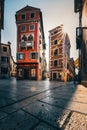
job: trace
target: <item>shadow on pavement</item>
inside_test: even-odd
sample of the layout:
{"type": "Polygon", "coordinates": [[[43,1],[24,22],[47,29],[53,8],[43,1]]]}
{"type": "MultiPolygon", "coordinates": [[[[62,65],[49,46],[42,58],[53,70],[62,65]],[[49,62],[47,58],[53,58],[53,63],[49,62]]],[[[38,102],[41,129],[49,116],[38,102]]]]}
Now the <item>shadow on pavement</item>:
{"type": "Polygon", "coordinates": [[[22,130],[20,129],[27,130],[61,130],[65,128],[66,122],[70,117],[72,113],[67,107],[72,99],[73,96],[76,90],[76,84],[75,86],[72,82],[70,83],[56,82],[52,81],[54,82],[48,80],[44,81],[30,81],[26,80],[22,81],[18,81],[14,78],[10,79],[12,80],[1,80],[0,83],[0,125],[0,129],[7,130],[11,129],[12,130],[22,130]]]}

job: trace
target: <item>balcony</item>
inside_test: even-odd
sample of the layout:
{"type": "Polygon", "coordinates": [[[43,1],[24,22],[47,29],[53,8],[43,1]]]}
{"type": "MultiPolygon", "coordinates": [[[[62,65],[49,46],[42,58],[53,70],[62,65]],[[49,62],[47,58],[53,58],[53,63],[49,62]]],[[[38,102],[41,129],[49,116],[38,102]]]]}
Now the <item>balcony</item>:
{"type": "Polygon", "coordinates": [[[26,46],[29,47],[33,47],[33,42],[31,40],[30,42],[26,42],[26,46]]]}
{"type": "Polygon", "coordinates": [[[34,46],[33,41],[21,41],[20,44],[20,49],[23,49],[21,50],[26,49],[26,50],[29,49],[33,49],[34,46]]]}

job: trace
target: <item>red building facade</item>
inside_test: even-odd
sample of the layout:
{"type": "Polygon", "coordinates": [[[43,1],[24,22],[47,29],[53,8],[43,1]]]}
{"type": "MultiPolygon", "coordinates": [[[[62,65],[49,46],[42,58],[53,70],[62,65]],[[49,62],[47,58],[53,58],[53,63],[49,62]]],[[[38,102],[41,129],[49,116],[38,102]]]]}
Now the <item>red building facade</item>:
{"type": "Polygon", "coordinates": [[[45,45],[44,32],[43,28],[42,11],[41,13],[40,9],[29,6],[27,6],[21,9],[22,10],[17,11],[15,16],[16,16],[17,34],[17,79],[21,79],[40,80],[44,78],[44,71],[45,73],[46,64],[44,64],[42,63],[44,62],[46,63],[45,54],[45,49],[46,49],[45,45]]]}

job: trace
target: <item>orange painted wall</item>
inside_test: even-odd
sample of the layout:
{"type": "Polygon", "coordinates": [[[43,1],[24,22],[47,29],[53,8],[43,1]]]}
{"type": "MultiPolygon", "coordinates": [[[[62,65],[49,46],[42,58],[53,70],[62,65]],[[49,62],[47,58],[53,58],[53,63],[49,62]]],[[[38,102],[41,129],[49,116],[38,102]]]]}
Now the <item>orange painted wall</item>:
{"type": "MultiPolygon", "coordinates": [[[[25,22],[17,24],[17,51],[18,53],[23,52],[25,55],[25,59],[23,60],[18,60],[18,64],[20,62],[38,62],[38,60],[34,59],[36,60],[33,59],[32,61],[29,57],[29,53],[32,52],[38,52],[38,40],[37,42],[38,38],[37,40],[38,34],[38,29],[37,31],[38,27],[38,22],[36,21],[32,21],[34,22],[25,23],[27,22],[23,23],[25,22]],[[29,33],[30,34],[31,33],[32,34],[33,32],[34,36],[34,49],[24,50],[20,50],[19,46],[20,46],[21,39],[21,35],[29,33]],[[29,30],[29,26],[32,24],[34,24],[34,30],[32,31],[29,30]],[[26,30],[25,31],[21,31],[21,28],[24,24],[26,26],[26,30]]],[[[37,20],[39,17],[39,13],[40,12],[36,11],[35,18],[33,19],[37,20]]],[[[26,13],[26,20],[30,20],[29,17],[30,14],[27,12],[26,13]]],[[[21,14],[18,14],[17,17],[17,21],[20,21],[21,19],[21,14]]]]}

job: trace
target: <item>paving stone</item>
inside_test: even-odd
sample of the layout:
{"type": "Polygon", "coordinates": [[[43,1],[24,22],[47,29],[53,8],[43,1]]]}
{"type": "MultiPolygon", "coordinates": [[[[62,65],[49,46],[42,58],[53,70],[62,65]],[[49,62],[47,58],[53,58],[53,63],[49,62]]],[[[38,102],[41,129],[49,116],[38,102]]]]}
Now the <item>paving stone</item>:
{"type": "MultiPolygon", "coordinates": [[[[59,130],[45,123],[42,123],[42,122],[37,127],[35,127],[35,129],[32,130],[59,130]]],[[[60,129],[59,129],[60,130],[60,129]]]]}
{"type": "Polygon", "coordinates": [[[25,113],[25,112],[21,110],[19,111],[18,111],[14,113],[13,113],[5,118],[1,120],[0,121],[0,130],[11,130],[9,129],[16,130],[23,130],[21,129],[25,130],[29,130],[35,126],[37,123],[38,125],[39,120],[38,122],[38,119],[35,118],[29,114],[25,113]]]}
{"type": "Polygon", "coordinates": [[[71,100],[66,100],[62,99],[62,98],[58,100],[57,98],[54,98],[50,96],[48,97],[47,97],[43,99],[40,100],[49,104],[54,105],[58,107],[61,107],[65,109],[70,109],[68,110],[74,111],[81,112],[85,114],[87,113],[87,108],[86,110],[87,106],[87,103],[82,102],[84,103],[80,102],[73,101],[70,99],[71,100]]]}
{"type": "Polygon", "coordinates": [[[8,98],[0,98],[0,107],[6,106],[15,102],[15,101],[12,100],[8,98]]]}
{"type": "Polygon", "coordinates": [[[87,114],[87,103],[83,103],[75,102],[69,102],[67,106],[67,109],[74,111],[80,112],[86,114],[87,114]]]}
{"type": "Polygon", "coordinates": [[[14,101],[18,101],[24,98],[26,97],[23,95],[18,94],[15,92],[14,94],[12,91],[6,90],[8,91],[4,90],[4,91],[1,90],[0,94],[0,98],[3,98],[1,99],[5,98],[6,100],[6,98],[14,101]]]}
{"type": "Polygon", "coordinates": [[[24,110],[32,114],[41,120],[43,120],[47,122],[56,127],[60,127],[58,125],[58,121],[61,126],[64,119],[65,120],[70,112],[71,111],[66,110],[64,111],[63,109],[59,108],[46,104],[42,102],[36,101],[36,102],[29,105],[23,108],[23,110],[24,110]]]}
{"type": "Polygon", "coordinates": [[[73,112],[70,118],[66,124],[65,129],[63,130],[87,130],[87,115],[81,114],[82,113],[73,112]]]}
{"type": "Polygon", "coordinates": [[[66,101],[66,100],[74,102],[87,103],[87,96],[85,95],[86,96],[79,94],[75,94],[74,96],[72,95],[71,97],[71,94],[67,94],[67,97],[66,94],[62,93],[58,93],[60,94],[51,94],[49,95],[53,98],[62,99],[66,101]]]}
{"type": "Polygon", "coordinates": [[[47,97],[43,99],[40,100],[42,101],[52,105],[58,106],[64,108],[66,108],[68,103],[69,102],[62,99],[59,99],[59,100],[56,98],[54,98],[50,96],[47,97]]]}
{"type": "Polygon", "coordinates": [[[36,99],[32,98],[31,99],[33,100],[27,99],[26,99],[16,103],[9,106],[7,106],[2,109],[3,111],[4,112],[9,113],[9,114],[14,112],[26,106],[31,103],[32,103],[32,101],[36,99]]]}
{"type": "Polygon", "coordinates": [[[21,107],[18,103],[14,103],[16,104],[13,104],[9,106],[5,107],[3,109],[2,108],[3,112],[5,112],[9,114],[14,112],[20,109],[21,107]]]}
{"type": "Polygon", "coordinates": [[[2,111],[0,111],[0,120],[8,115],[8,114],[2,111]]]}

